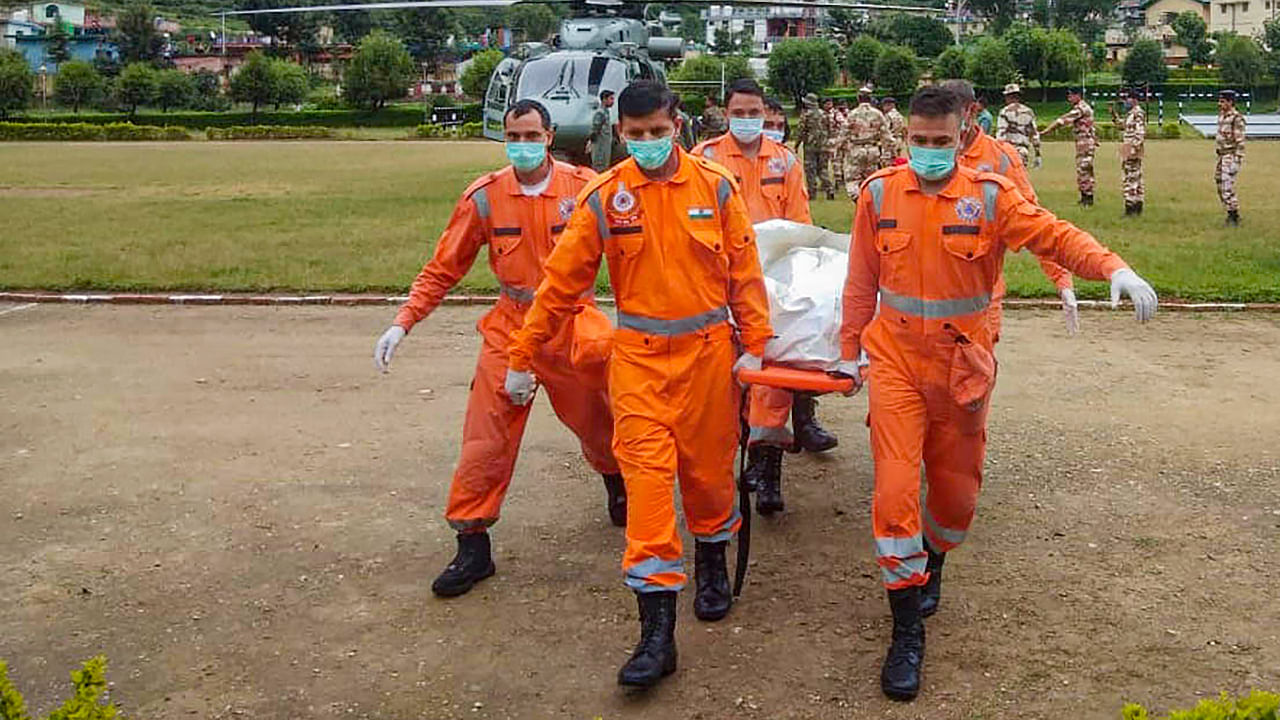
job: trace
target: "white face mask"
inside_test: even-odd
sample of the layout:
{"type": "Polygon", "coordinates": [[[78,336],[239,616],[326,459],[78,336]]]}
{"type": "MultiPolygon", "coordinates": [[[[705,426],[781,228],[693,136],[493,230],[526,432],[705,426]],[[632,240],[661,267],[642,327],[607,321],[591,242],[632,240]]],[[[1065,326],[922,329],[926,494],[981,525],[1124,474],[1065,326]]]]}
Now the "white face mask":
{"type": "Polygon", "coordinates": [[[767,129],[763,131],[763,135],[779,143],[784,142],[785,132],[780,130],[771,130],[767,129]]]}

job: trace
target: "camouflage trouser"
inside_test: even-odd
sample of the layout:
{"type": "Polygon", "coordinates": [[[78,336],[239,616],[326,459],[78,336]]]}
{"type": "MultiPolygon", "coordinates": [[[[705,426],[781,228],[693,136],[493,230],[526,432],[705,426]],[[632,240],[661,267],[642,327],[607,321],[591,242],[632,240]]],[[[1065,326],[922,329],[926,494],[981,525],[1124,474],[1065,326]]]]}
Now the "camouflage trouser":
{"type": "Polygon", "coordinates": [[[1123,195],[1126,205],[1143,202],[1145,193],[1143,174],[1143,158],[1132,158],[1122,161],[1123,183],[1123,195]]]}
{"type": "Polygon", "coordinates": [[[1228,211],[1239,211],[1239,202],[1235,187],[1237,175],[1243,162],[1243,156],[1235,154],[1218,155],[1214,178],[1220,200],[1228,211]]]}
{"type": "Polygon", "coordinates": [[[1019,145],[1014,145],[1015,149],[1016,149],[1025,168],[1030,169],[1031,167],[1032,155],[1030,147],[1019,145]]]}
{"type": "Polygon", "coordinates": [[[881,151],[878,145],[863,145],[861,146],[852,146],[845,157],[844,172],[845,188],[850,199],[856,201],[861,184],[881,167],[881,151]]]}
{"type": "Polygon", "coordinates": [[[845,181],[845,165],[847,154],[847,148],[843,146],[829,145],[827,153],[827,156],[831,166],[831,174],[837,187],[843,185],[845,181]]]}
{"type": "Polygon", "coordinates": [[[804,167],[807,190],[810,198],[815,200],[820,197],[820,193],[831,194],[833,190],[831,178],[828,172],[828,156],[826,152],[818,151],[811,151],[806,144],[804,155],[804,167]]]}
{"type": "Polygon", "coordinates": [[[1093,195],[1095,187],[1094,166],[1094,154],[1091,149],[1087,154],[1078,152],[1075,159],[1076,163],[1076,180],[1079,192],[1083,195],[1093,195]]]}

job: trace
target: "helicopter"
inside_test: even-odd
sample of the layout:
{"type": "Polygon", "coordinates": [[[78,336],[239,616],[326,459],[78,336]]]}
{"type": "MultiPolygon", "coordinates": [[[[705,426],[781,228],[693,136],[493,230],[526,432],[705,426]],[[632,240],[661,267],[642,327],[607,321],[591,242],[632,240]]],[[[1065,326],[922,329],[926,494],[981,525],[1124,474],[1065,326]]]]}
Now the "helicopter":
{"type": "MultiPolygon", "coordinates": [[[[503,122],[508,109],[521,99],[535,99],[548,109],[556,132],[552,151],[559,156],[577,162],[587,163],[586,146],[602,90],[618,93],[634,80],[647,79],[667,84],[665,61],[681,61],[686,50],[683,38],[666,34],[680,21],[680,16],[661,12],[654,18],[650,10],[665,3],[650,3],[633,0],[570,0],[576,9],[572,16],[562,20],[552,42],[525,42],[495,67],[482,102],[482,133],[488,139],[503,141],[503,122]]],[[[391,1],[231,11],[220,13],[225,16],[271,13],[322,12],[416,8],[507,7],[519,4],[564,4],[566,0],[395,0],[391,1]]],[[[939,12],[928,7],[831,0],[704,0],[681,5],[783,7],[874,11],[939,12]]],[[[611,122],[617,122],[616,106],[610,110],[611,122]]]]}

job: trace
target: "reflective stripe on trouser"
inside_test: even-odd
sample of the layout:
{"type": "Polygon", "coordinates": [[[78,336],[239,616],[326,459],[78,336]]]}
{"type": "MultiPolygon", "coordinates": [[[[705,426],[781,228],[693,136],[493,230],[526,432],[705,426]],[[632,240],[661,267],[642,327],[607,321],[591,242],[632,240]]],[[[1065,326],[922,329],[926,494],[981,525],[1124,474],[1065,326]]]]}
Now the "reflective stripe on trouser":
{"type": "Polygon", "coordinates": [[[932,343],[922,343],[910,349],[912,359],[871,357],[868,379],[870,435],[876,475],[871,518],[878,550],[886,550],[877,557],[886,587],[893,589],[922,584],[928,579],[915,554],[922,534],[935,550],[946,552],[962,541],[973,517],[981,484],[986,440],[985,425],[988,403],[974,413],[954,402],[948,389],[951,357],[922,357],[932,343]],[[920,500],[920,469],[923,462],[928,491],[923,513],[920,500]]]}
{"type": "Polygon", "coordinates": [[[627,545],[622,564],[626,584],[638,592],[678,590],[687,582],[681,564],[683,553],[674,504],[675,484],[678,479],[685,518],[692,536],[703,541],[727,541],[740,526],[733,467],[738,435],[738,389],[730,374],[735,355],[729,325],[723,324],[695,333],[676,336],[649,335],[623,329],[616,332],[609,372],[609,389],[615,417],[613,448],[624,477],[628,496],[627,545]]]}
{"type": "Polygon", "coordinates": [[[760,444],[782,446],[790,446],[793,442],[793,435],[789,423],[794,396],[791,390],[758,385],[754,385],[749,388],[749,403],[747,417],[749,429],[749,444],[760,444]]]}
{"type": "MultiPolygon", "coordinates": [[[[506,348],[510,334],[521,325],[523,312],[500,305],[482,319],[479,326],[483,341],[468,399],[460,457],[451,484],[445,518],[454,529],[461,532],[480,530],[496,522],[508,487],[531,406],[513,406],[503,389],[508,362],[506,348]]],[[[584,387],[603,387],[602,381],[585,382],[568,360],[573,323],[565,323],[563,329],[534,358],[532,368],[558,417],[579,439],[583,455],[597,473],[618,473],[611,446],[611,415],[604,390],[589,390],[584,387]]]]}

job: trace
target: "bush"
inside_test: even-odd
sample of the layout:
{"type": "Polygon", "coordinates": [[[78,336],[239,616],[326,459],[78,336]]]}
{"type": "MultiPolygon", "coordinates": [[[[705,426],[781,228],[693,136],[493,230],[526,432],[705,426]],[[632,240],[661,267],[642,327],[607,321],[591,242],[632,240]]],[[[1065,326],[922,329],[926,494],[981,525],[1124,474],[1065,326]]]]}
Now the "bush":
{"type": "MultiPolygon", "coordinates": [[[[368,127],[398,127],[413,128],[423,121],[423,105],[395,105],[371,113],[365,110],[315,110],[267,112],[259,112],[255,124],[264,125],[308,126],[317,125],[333,128],[368,127]]],[[[208,127],[228,127],[254,124],[250,112],[172,112],[167,114],[140,112],[133,118],[138,125],[177,125],[201,130],[208,127]]],[[[79,123],[104,124],[124,121],[127,117],[118,113],[83,113],[78,116],[68,113],[42,116],[40,121],[54,123],[79,123]]],[[[482,109],[478,103],[463,106],[466,122],[480,122],[482,109]]]]}
{"type": "MultiPolygon", "coordinates": [[[[1280,712],[1280,695],[1268,692],[1254,691],[1244,698],[1234,699],[1223,692],[1217,700],[1202,700],[1191,710],[1170,712],[1166,720],[1277,720],[1280,712]]],[[[1137,704],[1126,704],[1121,713],[1122,720],[1154,720],[1147,709],[1137,704]]]]}
{"type": "Polygon", "coordinates": [[[304,139],[321,139],[332,138],[336,136],[335,131],[330,128],[317,126],[256,126],[233,126],[225,128],[215,128],[211,127],[206,129],[206,137],[210,140],[281,140],[304,139]]]}
{"type": "Polygon", "coordinates": [[[908,97],[915,91],[919,76],[919,65],[912,50],[906,46],[888,46],[876,61],[874,77],[878,87],[900,97],[908,97]]]}
{"type": "Polygon", "coordinates": [[[483,98],[485,94],[489,81],[495,69],[506,58],[501,50],[492,49],[480,52],[474,55],[460,79],[463,92],[472,97],[483,98]]]}
{"type": "MultiPolygon", "coordinates": [[[[1119,141],[1121,136],[1120,130],[1114,123],[1098,121],[1095,125],[1095,131],[1099,141],[1119,141]]],[[[1071,126],[1056,128],[1053,132],[1041,135],[1042,141],[1074,141],[1074,133],[1071,126]]]]}
{"type": "Polygon", "coordinates": [[[353,106],[365,106],[375,112],[391,101],[405,96],[416,76],[416,66],[401,40],[381,30],[375,30],[363,39],[348,64],[343,75],[344,97],[353,106]]]}
{"type": "Polygon", "coordinates": [[[1181,127],[1179,123],[1175,122],[1166,122],[1161,128],[1161,137],[1167,139],[1178,139],[1182,137],[1181,127]]]}
{"type": "Polygon", "coordinates": [[[0,122],[0,141],[176,141],[189,140],[190,136],[185,128],[173,126],[165,127],[138,125],[127,123],[112,123],[99,125],[86,123],[12,123],[0,122]]]}
{"type": "Polygon", "coordinates": [[[12,49],[0,47],[0,119],[7,117],[9,113],[24,110],[32,99],[32,86],[34,77],[23,55],[12,49]]]}
{"type": "Polygon", "coordinates": [[[807,92],[817,92],[834,82],[838,66],[832,44],[823,39],[786,39],[777,43],[768,57],[768,73],[769,83],[777,94],[799,101],[807,92]]]}
{"type": "Polygon", "coordinates": [[[478,138],[483,136],[483,127],[481,122],[467,122],[462,124],[448,127],[433,123],[421,124],[414,130],[414,137],[425,139],[445,139],[478,138]]]}
{"type": "MultiPolygon", "coordinates": [[[[74,694],[43,720],[112,720],[124,717],[113,703],[102,704],[101,699],[108,689],[105,677],[107,662],[104,656],[99,655],[85,662],[80,670],[70,672],[74,694]]],[[[0,720],[28,720],[24,698],[8,678],[7,664],[0,660],[0,720]]]]}

